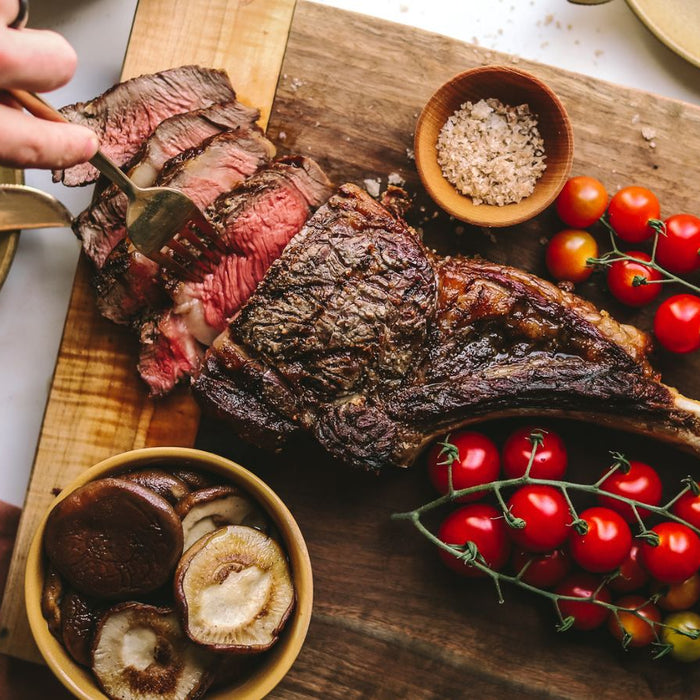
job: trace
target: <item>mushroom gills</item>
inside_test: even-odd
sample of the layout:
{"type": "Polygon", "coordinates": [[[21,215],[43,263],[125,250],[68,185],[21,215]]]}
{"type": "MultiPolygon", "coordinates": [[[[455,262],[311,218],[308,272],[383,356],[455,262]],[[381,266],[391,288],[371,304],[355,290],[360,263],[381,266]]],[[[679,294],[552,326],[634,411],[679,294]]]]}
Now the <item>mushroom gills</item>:
{"type": "Polygon", "coordinates": [[[55,568],[48,563],[42,591],[41,606],[42,614],[52,635],[62,641],[62,623],[61,604],[64,592],[64,588],[63,579],[55,568]]]}
{"type": "Polygon", "coordinates": [[[218,662],[213,655],[193,644],[185,635],[175,611],[169,608],[160,608],[136,602],[119,604],[107,611],[100,621],[93,644],[93,670],[103,689],[110,698],[121,700],[187,700],[199,697],[206,691],[213,678],[213,667],[218,662]]]}
{"type": "Polygon", "coordinates": [[[285,554],[278,543],[257,529],[241,525],[229,525],[203,537],[184,554],[175,575],[175,591],[176,605],[180,608],[187,635],[195,642],[219,651],[250,653],[264,651],[274,644],[291,612],[295,601],[295,594],[289,567],[285,554]]]}
{"type": "Polygon", "coordinates": [[[215,486],[193,492],[180,503],[176,510],[181,516],[185,551],[205,535],[227,525],[246,525],[266,532],[269,525],[268,520],[257,504],[239,490],[229,486],[215,486]]]}

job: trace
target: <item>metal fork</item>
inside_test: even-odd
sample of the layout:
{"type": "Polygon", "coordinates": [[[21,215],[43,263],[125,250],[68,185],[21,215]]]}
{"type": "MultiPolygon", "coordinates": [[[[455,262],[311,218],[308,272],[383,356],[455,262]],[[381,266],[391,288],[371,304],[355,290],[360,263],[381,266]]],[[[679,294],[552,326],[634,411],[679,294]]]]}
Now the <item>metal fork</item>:
{"type": "MultiPolygon", "coordinates": [[[[192,200],[182,192],[168,187],[139,187],[107,156],[99,150],[89,162],[126,194],[128,201],[126,213],[126,227],[128,238],[139,252],[183,279],[198,281],[220,260],[223,250],[216,231],[192,200]]],[[[53,121],[69,122],[64,116],[36,94],[17,89],[6,89],[8,93],[29,112],[35,116],[53,121]]]]}

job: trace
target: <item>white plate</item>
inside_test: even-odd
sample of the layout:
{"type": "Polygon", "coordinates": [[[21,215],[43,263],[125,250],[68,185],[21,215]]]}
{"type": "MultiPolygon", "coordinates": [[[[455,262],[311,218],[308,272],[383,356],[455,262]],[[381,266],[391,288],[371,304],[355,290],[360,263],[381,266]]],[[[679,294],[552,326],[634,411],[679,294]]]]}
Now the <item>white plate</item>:
{"type": "Polygon", "coordinates": [[[700,0],[627,0],[628,4],[645,25],[667,46],[692,64],[700,67],[700,0]]]}

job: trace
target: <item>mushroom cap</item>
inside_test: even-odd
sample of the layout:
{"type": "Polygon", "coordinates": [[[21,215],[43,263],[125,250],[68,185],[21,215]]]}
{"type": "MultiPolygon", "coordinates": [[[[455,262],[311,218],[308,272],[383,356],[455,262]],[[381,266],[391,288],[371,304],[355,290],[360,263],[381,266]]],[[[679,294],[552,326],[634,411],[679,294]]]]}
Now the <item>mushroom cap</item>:
{"type": "Polygon", "coordinates": [[[63,644],[73,659],[82,665],[90,667],[92,654],[91,655],[93,637],[97,623],[105,609],[105,605],[98,601],[76,591],[69,591],[64,596],[61,602],[61,631],[63,644]]]}
{"type": "Polygon", "coordinates": [[[102,616],[95,633],[92,651],[92,669],[106,695],[123,700],[165,700],[198,698],[203,694],[213,679],[213,669],[218,660],[211,654],[193,644],[185,635],[175,610],[168,608],[160,608],[137,602],[126,602],[113,607],[102,616]]]}
{"type": "Polygon", "coordinates": [[[120,478],[137,483],[155,492],[164,498],[170,503],[174,505],[179,501],[190,493],[190,487],[180,478],[162,469],[156,468],[146,468],[124,474],[120,476],[120,478]]]}
{"type": "Polygon", "coordinates": [[[256,529],[241,525],[231,525],[219,529],[199,539],[183,556],[176,571],[174,584],[176,605],[181,614],[186,634],[196,643],[218,651],[249,653],[265,651],[275,643],[294,606],[295,592],[286,556],[277,542],[256,529]]]}
{"type": "Polygon", "coordinates": [[[50,632],[58,639],[62,640],[61,625],[61,603],[64,593],[64,587],[63,580],[56,568],[49,564],[46,571],[42,591],[41,606],[42,614],[47,623],[50,632]]]}
{"type": "Polygon", "coordinates": [[[47,520],[44,537],[44,547],[49,560],[72,587],[90,596],[112,599],[121,599],[154,591],[169,579],[182,552],[183,537],[181,523],[173,508],[163,497],[136,483],[114,478],[104,478],[89,483],[75,490],[53,508],[47,520]]]}
{"type": "Polygon", "coordinates": [[[249,496],[233,486],[221,485],[198,490],[191,493],[178,503],[175,510],[182,519],[182,525],[184,541],[183,550],[185,551],[203,536],[223,526],[243,524],[263,530],[267,527],[268,521],[263,511],[249,496]]]}

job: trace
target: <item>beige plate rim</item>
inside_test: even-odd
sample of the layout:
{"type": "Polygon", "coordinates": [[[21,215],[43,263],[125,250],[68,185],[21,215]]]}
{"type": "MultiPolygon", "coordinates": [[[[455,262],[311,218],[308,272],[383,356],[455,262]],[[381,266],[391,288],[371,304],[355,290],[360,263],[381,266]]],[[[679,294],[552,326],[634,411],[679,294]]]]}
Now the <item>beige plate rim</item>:
{"type": "MultiPolygon", "coordinates": [[[[675,24],[669,13],[661,15],[670,19],[660,22],[651,16],[647,9],[654,0],[625,0],[637,16],[656,37],[669,48],[693,65],[700,67],[700,31],[694,35],[692,27],[684,26],[685,30],[691,30],[680,35],[675,24]]],[[[699,0],[685,0],[689,3],[694,3],[699,0]]]]}
{"type": "MultiPolygon", "coordinates": [[[[17,247],[19,239],[19,231],[0,232],[0,290],[9,272],[17,247]]],[[[23,184],[23,171],[0,166],[0,183],[15,184],[23,184]]]]}

